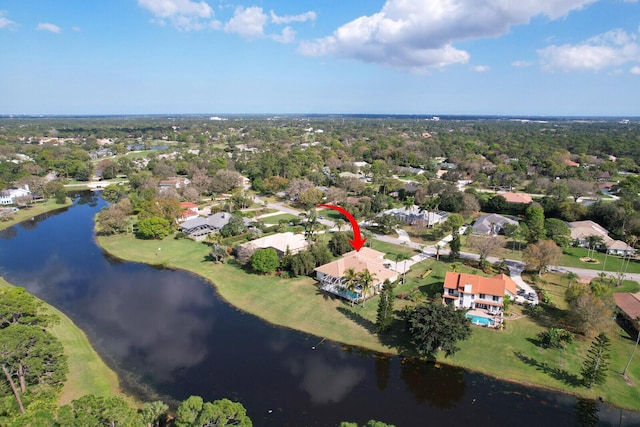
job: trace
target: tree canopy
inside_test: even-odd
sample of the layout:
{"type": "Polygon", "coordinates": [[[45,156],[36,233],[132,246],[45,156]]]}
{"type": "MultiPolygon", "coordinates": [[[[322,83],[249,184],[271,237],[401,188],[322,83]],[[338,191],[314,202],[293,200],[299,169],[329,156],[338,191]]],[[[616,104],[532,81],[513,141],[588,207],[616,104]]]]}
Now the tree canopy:
{"type": "Polygon", "coordinates": [[[439,351],[443,351],[448,358],[459,350],[457,343],[468,338],[471,334],[470,321],[462,310],[455,310],[452,306],[435,303],[427,303],[416,307],[405,309],[404,318],[413,343],[418,353],[429,358],[434,358],[439,351]]]}

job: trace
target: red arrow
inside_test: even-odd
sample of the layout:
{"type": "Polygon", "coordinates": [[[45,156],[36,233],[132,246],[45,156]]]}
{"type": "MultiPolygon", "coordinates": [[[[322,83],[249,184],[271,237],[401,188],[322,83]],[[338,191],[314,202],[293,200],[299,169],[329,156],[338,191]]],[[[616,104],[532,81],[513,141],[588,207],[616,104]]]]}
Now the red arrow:
{"type": "Polygon", "coordinates": [[[356,251],[360,250],[366,241],[368,239],[362,239],[361,236],[359,226],[356,220],[351,213],[344,209],[338,206],[326,204],[321,204],[317,207],[321,207],[333,209],[339,212],[346,217],[349,221],[351,225],[353,230],[354,236],[353,240],[349,240],[349,242],[356,251]]]}

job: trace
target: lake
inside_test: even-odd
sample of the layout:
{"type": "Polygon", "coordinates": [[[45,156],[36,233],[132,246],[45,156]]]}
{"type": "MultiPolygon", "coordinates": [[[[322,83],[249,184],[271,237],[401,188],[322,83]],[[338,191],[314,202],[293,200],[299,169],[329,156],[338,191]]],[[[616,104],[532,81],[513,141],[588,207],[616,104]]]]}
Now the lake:
{"type": "Polygon", "coordinates": [[[225,397],[242,402],[256,426],[334,426],[345,420],[362,423],[374,419],[402,426],[447,425],[497,426],[582,425],[620,425],[640,425],[640,414],[614,408],[602,403],[579,400],[567,395],[529,388],[492,379],[456,368],[429,364],[405,358],[384,356],[271,325],[237,310],[219,298],[211,285],[195,275],[116,260],[104,253],[93,241],[93,216],[106,204],[97,193],[85,192],[76,197],[73,207],[38,217],[0,232],[0,275],[62,310],[84,330],[99,353],[119,375],[125,389],[145,399],[160,398],[174,403],[195,394],[211,401],[225,397]]]}

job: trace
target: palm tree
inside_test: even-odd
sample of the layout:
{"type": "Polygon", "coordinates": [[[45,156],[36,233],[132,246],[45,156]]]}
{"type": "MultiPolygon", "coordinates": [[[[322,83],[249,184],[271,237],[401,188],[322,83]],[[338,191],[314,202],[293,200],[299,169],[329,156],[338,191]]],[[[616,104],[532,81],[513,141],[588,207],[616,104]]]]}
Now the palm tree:
{"type": "Polygon", "coordinates": [[[338,231],[342,231],[341,230],[344,225],[346,225],[346,221],[340,218],[339,218],[334,221],[337,229],[338,231]]]}
{"type": "Polygon", "coordinates": [[[588,245],[588,252],[587,257],[591,259],[593,259],[594,254],[595,250],[598,245],[603,243],[603,240],[601,236],[593,235],[591,235],[586,237],[586,238],[588,245]]]}
{"type": "MultiPolygon", "coordinates": [[[[639,343],[640,339],[640,331],[637,331],[637,337],[634,348],[630,357],[624,369],[621,374],[624,376],[626,375],[626,372],[633,358],[639,343]]],[[[638,325],[640,325],[640,316],[635,318],[635,320],[638,325]]]]}
{"type": "Polygon", "coordinates": [[[414,205],[415,201],[415,198],[413,197],[406,197],[404,201],[402,202],[403,206],[405,209],[406,213],[408,213],[414,205]]]}
{"type": "Polygon", "coordinates": [[[405,283],[406,273],[406,261],[412,258],[411,257],[410,255],[404,252],[400,253],[395,254],[396,267],[396,271],[397,271],[397,267],[398,261],[405,261],[405,265],[404,266],[402,283],[404,284],[405,283]]]}
{"type": "Polygon", "coordinates": [[[604,286],[605,280],[607,278],[607,274],[604,272],[600,272],[598,275],[598,276],[600,279],[601,284],[603,284],[604,286]]]}
{"type": "Polygon", "coordinates": [[[566,272],[566,276],[569,282],[568,285],[568,286],[570,289],[574,281],[576,281],[579,277],[577,274],[571,271],[566,272]]]}
{"type": "MultiPolygon", "coordinates": [[[[348,268],[343,275],[344,285],[349,292],[355,292],[355,289],[358,283],[359,277],[353,268],[348,268]]],[[[352,306],[353,306],[353,299],[350,298],[352,306]]]]}
{"type": "MultiPolygon", "coordinates": [[[[630,237],[628,242],[627,243],[631,248],[631,252],[630,250],[627,258],[627,262],[621,277],[624,277],[627,271],[630,261],[632,255],[634,250],[635,245],[638,241],[638,237],[634,235],[630,237]]],[[[624,263],[624,259],[625,257],[623,255],[623,265],[624,263]]],[[[622,279],[619,284],[620,286],[622,283],[622,279]]]]}
{"type": "Polygon", "coordinates": [[[227,255],[227,251],[226,249],[222,244],[218,243],[214,243],[212,246],[211,251],[210,253],[212,258],[214,259],[215,263],[222,262],[224,263],[224,259],[227,255]]]}
{"type": "Polygon", "coordinates": [[[363,308],[365,305],[365,300],[366,300],[365,296],[369,293],[373,286],[375,280],[376,274],[370,272],[367,268],[358,274],[359,283],[362,288],[362,296],[363,308]]]}
{"type": "Polygon", "coordinates": [[[430,221],[431,223],[431,217],[430,213],[438,208],[440,203],[440,200],[438,196],[433,197],[429,198],[419,207],[419,212],[427,212],[427,228],[431,227],[430,221]]]}
{"type": "Polygon", "coordinates": [[[438,244],[435,245],[436,253],[436,261],[439,261],[440,251],[442,249],[442,245],[438,244]]]}

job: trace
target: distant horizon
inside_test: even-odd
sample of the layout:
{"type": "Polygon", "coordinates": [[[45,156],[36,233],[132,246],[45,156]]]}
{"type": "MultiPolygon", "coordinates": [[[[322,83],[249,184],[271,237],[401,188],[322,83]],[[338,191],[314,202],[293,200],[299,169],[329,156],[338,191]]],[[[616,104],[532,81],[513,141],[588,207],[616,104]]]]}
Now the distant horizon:
{"type": "Polygon", "coordinates": [[[147,117],[170,119],[176,117],[184,117],[205,118],[212,121],[223,120],[227,118],[248,117],[280,118],[293,117],[325,118],[338,117],[361,118],[392,118],[421,119],[428,121],[448,120],[454,118],[494,119],[498,120],[503,119],[517,121],[521,120],[530,121],[542,119],[559,120],[595,120],[599,119],[606,120],[640,120],[640,115],[552,115],[530,114],[462,114],[436,113],[432,114],[414,113],[224,113],[219,112],[215,113],[116,113],[94,114],[0,114],[0,119],[15,118],[109,118],[128,117],[133,118],[138,117],[142,118],[147,117]]]}

